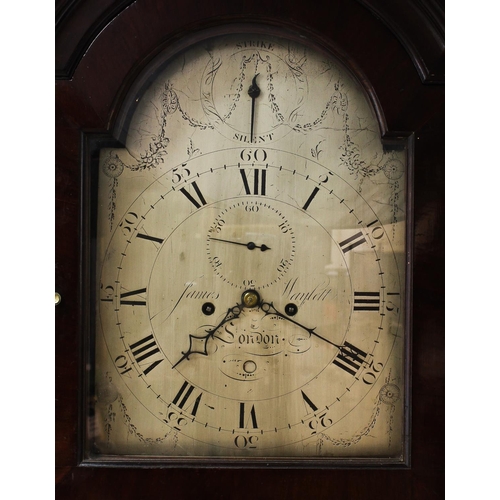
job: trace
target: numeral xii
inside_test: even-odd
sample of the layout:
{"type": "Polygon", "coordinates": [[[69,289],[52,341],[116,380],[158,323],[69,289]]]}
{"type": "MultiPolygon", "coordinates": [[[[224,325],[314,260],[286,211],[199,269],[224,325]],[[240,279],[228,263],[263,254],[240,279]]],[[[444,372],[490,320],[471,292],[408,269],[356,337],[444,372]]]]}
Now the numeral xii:
{"type": "Polygon", "coordinates": [[[251,189],[249,181],[249,177],[243,168],[240,172],[246,194],[250,195],[250,194],[266,196],[266,173],[267,173],[265,169],[252,169],[253,177],[253,192],[251,189]]]}

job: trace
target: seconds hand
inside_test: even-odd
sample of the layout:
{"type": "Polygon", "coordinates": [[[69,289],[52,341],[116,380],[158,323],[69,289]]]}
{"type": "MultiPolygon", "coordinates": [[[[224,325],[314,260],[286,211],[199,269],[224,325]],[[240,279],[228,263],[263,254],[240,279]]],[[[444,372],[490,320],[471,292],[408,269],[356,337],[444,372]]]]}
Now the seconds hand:
{"type": "Polygon", "coordinates": [[[259,246],[254,243],[255,242],[244,243],[233,241],[222,239],[210,237],[209,239],[211,240],[223,242],[244,246],[250,250],[252,250],[259,247],[262,252],[268,250],[272,249],[264,244],[259,246]]]}

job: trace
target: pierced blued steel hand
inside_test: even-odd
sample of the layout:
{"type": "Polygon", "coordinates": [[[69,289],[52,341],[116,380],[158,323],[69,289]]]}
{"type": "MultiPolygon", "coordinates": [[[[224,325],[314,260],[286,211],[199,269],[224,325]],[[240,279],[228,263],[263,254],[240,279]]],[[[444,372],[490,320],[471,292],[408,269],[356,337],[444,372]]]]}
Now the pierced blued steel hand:
{"type": "Polygon", "coordinates": [[[316,333],[316,327],[312,328],[307,327],[296,321],[292,319],[288,316],[280,312],[274,307],[273,303],[262,302],[260,306],[267,316],[268,315],[273,314],[292,323],[306,331],[312,336],[313,335],[323,341],[339,349],[342,347],[316,333]]]}
{"type": "MultiPolygon", "coordinates": [[[[193,354],[200,354],[204,356],[208,356],[207,345],[208,341],[213,338],[218,329],[222,327],[225,324],[239,317],[244,308],[249,308],[257,306],[260,304],[260,295],[254,290],[247,290],[242,295],[241,302],[228,309],[223,319],[216,326],[206,330],[206,335],[200,336],[189,335],[190,344],[189,348],[186,352],[182,352],[180,359],[172,366],[172,370],[184,360],[189,360],[189,356],[193,354]]],[[[220,340],[226,342],[220,337],[216,337],[220,340]]]]}

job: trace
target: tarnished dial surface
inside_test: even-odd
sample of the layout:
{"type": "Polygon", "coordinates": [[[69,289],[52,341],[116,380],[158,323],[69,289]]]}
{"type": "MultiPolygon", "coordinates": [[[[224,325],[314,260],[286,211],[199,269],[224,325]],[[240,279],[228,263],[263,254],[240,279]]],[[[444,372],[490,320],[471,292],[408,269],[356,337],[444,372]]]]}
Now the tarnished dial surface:
{"type": "Polygon", "coordinates": [[[95,434],[88,439],[89,456],[329,458],[347,458],[401,460],[404,444],[405,192],[406,150],[383,150],[376,120],[361,88],[340,64],[324,54],[283,38],[247,34],[213,37],[186,50],[166,64],[139,100],[128,131],[126,149],[101,150],[97,226],[95,377],[95,434]]]}

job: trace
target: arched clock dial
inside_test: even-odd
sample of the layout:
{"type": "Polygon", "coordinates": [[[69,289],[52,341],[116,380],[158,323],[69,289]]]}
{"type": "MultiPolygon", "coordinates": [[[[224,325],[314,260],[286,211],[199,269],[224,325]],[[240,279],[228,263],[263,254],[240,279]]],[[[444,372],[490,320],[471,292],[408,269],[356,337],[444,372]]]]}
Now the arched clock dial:
{"type": "Polygon", "coordinates": [[[155,78],[132,118],[126,150],[102,150],[98,210],[96,380],[98,409],[105,415],[118,400],[123,414],[122,424],[109,422],[108,433],[95,443],[100,453],[173,457],[269,457],[293,459],[301,457],[375,457],[398,461],[403,449],[404,333],[405,274],[404,151],[383,151],[372,112],[360,88],[338,63],[292,40],[248,34],[210,38],[172,60],[155,78]]]}

